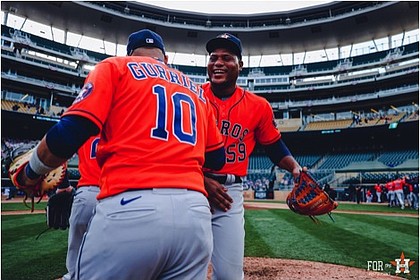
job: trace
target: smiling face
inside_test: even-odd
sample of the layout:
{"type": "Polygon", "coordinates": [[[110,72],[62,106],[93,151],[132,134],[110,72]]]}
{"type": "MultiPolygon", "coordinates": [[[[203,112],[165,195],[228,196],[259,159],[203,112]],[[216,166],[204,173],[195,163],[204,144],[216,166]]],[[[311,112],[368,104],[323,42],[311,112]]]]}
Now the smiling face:
{"type": "Polygon", "coordinates": [[[233,53],[227,49],[220,48],[214,50],[210,55],[207,67],[209,78],[211,83],[211,87],[215,95],[219,97],[223,97],[230,96],[234,91],[236,87],[236,82],[239,75],[240,70],[242,70],[243,62],[239,60],[237,56],[233,53]]]}

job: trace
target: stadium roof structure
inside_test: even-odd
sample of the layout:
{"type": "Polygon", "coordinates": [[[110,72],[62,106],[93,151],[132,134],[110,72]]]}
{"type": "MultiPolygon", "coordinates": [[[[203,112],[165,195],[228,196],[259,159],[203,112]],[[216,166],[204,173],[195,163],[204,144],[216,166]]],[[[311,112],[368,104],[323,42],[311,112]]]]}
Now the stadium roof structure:
{"type": "Polygon", "coordinates": [[[166,49],[171,52],[198,54],[206,54],[205,43],[211,38],[223,32],[229,32],[237,36],[242,40],[244,48],[243,55],[258,55],[295,53],[333,48],[355,44],[402,33],[419,28],[419,1],[340,1],[283,12],[253,14],[249,15],[209,14],[168,9],[142,3],[129,1],[92,2],[84,1],[1,1],[1,10],[10,13],[60,29],[120,44],[125,45],[129,34],[143,28],[149,28],[161,34],[165,41],[166,49]]]}

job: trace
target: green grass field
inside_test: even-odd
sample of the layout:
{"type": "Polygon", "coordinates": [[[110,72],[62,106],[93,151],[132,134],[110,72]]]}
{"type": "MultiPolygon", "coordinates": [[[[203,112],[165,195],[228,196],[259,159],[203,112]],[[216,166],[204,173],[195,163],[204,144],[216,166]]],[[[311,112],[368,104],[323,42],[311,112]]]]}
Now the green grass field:
{"type": "MultiPolygon", "coordinates": [[[[408,279],[419,279],[419,217],[399,217],[374,215],[344,214],[334,213],[335,224],[326,216],[319,217],[320,223],[316,224],[306,217],[298,215],[288,210],[246,210],[245,215],[246,239],[245,256],[295,259],[317,261],[367,269],[367,261],[382,261],[386,267],[384,273],[395,274],[395,267],[388,263],[400,257],[403,251],[406,259],[415,260],[414,265],[410,267],[410,275],[398,275],[408,279]]],[[[44,213],[29,215],[2,215],[2,275],[1,279],[10,280],[46,280],[58,278],[65,273],[65,261],[67,241],[67,231],[57,230],[48,231],[35,241],[37,235],[46,228],[44,213]]],[[[338,207],[342,210],[361,211],[419,213],[413,210],[390,209],[383,205],[369,205],[343,204],[338,207]]],[[[29,210],[20,203],[2,204],[2,211],[17,210],[29,210]]],[[[44,209],[45,204],[39,203],[35,209],[44,209]]]]}

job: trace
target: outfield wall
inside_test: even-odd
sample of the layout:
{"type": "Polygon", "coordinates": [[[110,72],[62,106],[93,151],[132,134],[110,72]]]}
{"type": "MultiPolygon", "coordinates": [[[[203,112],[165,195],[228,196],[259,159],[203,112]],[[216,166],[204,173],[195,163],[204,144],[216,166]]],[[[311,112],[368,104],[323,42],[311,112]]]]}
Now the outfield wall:
{"type": "Polygon", "coordinates": [[[256,198],[255,195],[255,191],[251,190],[247,190],[243,192],[244,198],[246,200],[258,200],[265,199],[269,200],[280,201],[285,202],[286,200],[287,195],[289,194],[290,190],[286,191],[274,191],[274,195],[273,199],[268,198],[256,198]]]}

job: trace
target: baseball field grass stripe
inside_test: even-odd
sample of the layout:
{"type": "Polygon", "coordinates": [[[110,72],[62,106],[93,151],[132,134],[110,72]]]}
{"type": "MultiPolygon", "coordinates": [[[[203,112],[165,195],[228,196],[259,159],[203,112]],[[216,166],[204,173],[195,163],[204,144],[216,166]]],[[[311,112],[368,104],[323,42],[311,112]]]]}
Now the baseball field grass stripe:
{"type": "MultiPolygon", "coordinates": [[[[19,210],[24,211],[28,211],[28,215],[30,212],[30,208],[26,207],[23,202],[19,200],[19,202],[5,203],[1,203],[1,211],[17,211],[19,210]]],[[[34,210],[44,210],[46,207],[47,202],[39,202],[41,203],[36,203],[34,206],[34,210]]],[[[27,203],[30,203],[28,200],[27,203]]]]}
{"type": "Polygon", "coordinates": [[[57,279],[65,270],[65,259],[67,248],[67,231],[60,230],[47,232],[36,241],[36,238],[39,233],[46,228],[45,219],[45,215],[39,214],[32,214],[28,215],[22,215],[2,216],[2,246],[1,250],[2,256],[2,279],[25,280],[57,279]]]}
{"type": "MultiPolygon", "coordinates": [[[[345,249],[343,250],[336,245],[341,244],[339,240],[344,237],[342,236],[338,237],[331,241],[332,236],[336,236],[339,229],[336,224],[331,221],[328,217],[322,216],[318,217],[319,221],[319,224],[315,224],[307,216],[301,216],[286,210],[269,210],[274,214],[278,216],[278,219],[283,219],[289,223],[290,230],[286,231],[283,238],[279,241],[287,244],[291,237],[293,238],[293,242],[289,243],[288,254],[291,254],[295,259],[310,260],[324,262],[341,264],[345,261],[352,263],[356,263],[358,258],[349,253],[345,249]]],[[[287,258],[287,256],[285,255],[281,257],[287,258]]]]}
{"type": "MultiPolygon", "coordinates": [[[[317,227],[320,225],[315,225],[309,218],[298,215],[287,210],[262,210],[252,211],[246,211],[246,224],[253,224],[255,228],[257,228],[259,234],[266,244],[268,244],[272,247],[273,255],[269,255],[269,257],[277,257],[297,259],[306,259],[306,257],[314,257],[312,253],[328,248],[328,244],[326,246],[318,241],[316,236],[308,235],[304,229],[306,227],[317,227]],[[261,219],[261,215],[266,218],[261,219]]],[[[258,250],[257,254],[252,256],[262,256],[258,250]]],[[[249,240],[250,244],[255,240],[249,240]]],[[[245,237],[248,241],[248,236],[245,237]]],[[[246,247],[248,249],[248,242],[246,247]]]]}
{"type": "MultiPolygon", "coordinates": [[[[246,230],[252,226],[253,230],[253,236],[250,235],[246,232],[246,239],[250,242],[245,246],[246,256],[265,257],[275,257],[281,254],[287,255],[291,258],[299,258],[295,253],[303,251],[299,246],[303,245],[300,241],[304,238],[309,239],[313,237],[308,236],[303,232],[298,230],[293,223],[290,223],[276,216],[277,211],[273,213],[269,210],[263,210],[251,211],[245,211],[246,224],[245,222],[246,230]],[[258,244],[258,242],[263,242],[264,245],[258,244]],[[286,239],[288,244],[283,243],[286,239]],[[265,250],[260,250],[262,246],[265,250]],[[270,250],[265,248],[269,246],[270,250]],[[258,236],[257,238],[253,238],[254,236],[258,236]],[[256,250],[251,250],[252,247],[256,250]]],[[[281,213],[288,215],[290,211],[281,211],[281,213]]],[[[317,247],[316,243],[312,241],[311,246],[317,247]]],[[[297,215],[291,212],[295,217],[297,215]]]]}
{"type": "Polygon", "coordinates": [[[356,229],[359,225],[363,230],[364,228],[373,229],[370,231],[362,231],[361,234],[368,233],[373,233],[373,238],[377,238],[376,233],[382,231],[384,229],[391,232],[386,236],[382,236],[381,239],[387,237],[392,238],[392,235],[399,234],[408,238],[418,239],[418,231],[415,226],[418,225],[418,221],[415,220],[417,219],[401,217],[397,220],[388,220],[383,217],[379,216],[359,215],[341,214],[337,214],[338,219],[343,223],[347,220],[351,219],[351,221],[347,221],[352,225],[356,224],[356,229]],[[410,221],[415,222],[412,224],[403,222],[405,221],[410,222],[410,221]]]}
{"type": "MultiPolygon", "coordinates": [[[[373,212],[392,213],[409,213],[418,214],[418,211],[410,208],[406,208],[403,210],[398,207],[389,208],[386,203],[379,204],[373,203],[369,204],[367,203],[355,204],[357,203],[343,202],[339,201],[339,205],[337,209],[339,211],[357,211],[370,212],[375,213],[373,212]]],[[[246,200],[246,202],[254,203],[259,204],[257,203],[266,204],[276,204],[283,205],[287,207],[285,202],[281,202],[273,200],[246,200]]]]}
{"type": "MultiPolygon", "coordinates": [[[[252,236],[246,235],[246,256],[261,256],[257,249],[259,245],[255,243],[262,239],[266,253],[271,251],[265,248],[271,245],[273,254],[268,257],[309,260],[331,263],[367,269],[367,260],[380,260],[386,263],[399,257],[402,251],[409,257],[417,262],[412,266],[410,279],[418,279],[419,270],[418,263],[419,254],[418,250],[419,240],[418,236],[412,234],[418,230],[418,219],[409,217],[389,217],[366,215],[344,214],[335,214],[336,224],[327,217],[323,216],[319,217],[320,223],[316,225],[306,217],[298,215],[287,210],[246,210],[246,224],[251,224],[254,232],[253,236],[258,232],[261,236],[255,239],[248,239],[252,236]],[[247,250],[250,245],[257,253],[247,250]]],[[[392,268],[388,268],[388,272],[392,273],[392,268]]]]}
{"type": "Polygon", "coordinates": [[[29,215],[3,215],[2,218],[2,233],[9,232],[7,231],[12,231],[14,235],[21,233],[19,234],[30,234],[31,231],[36,230],[37,226],[45,225],[45,215],[39,214],[33,214],[29,215]],[[24,231],[20,232],[17,228],[21,228],[19,227],[29,227],[29,233],[28,231],[24,231]]]}
{"type": "Polygon", "coordinates": [[[381,217],[376,217],[361,215],[348,215],[342,214],[339,218],[339,223],[346,224],[345,229],[350,232],[353,232],[364,238],[365,242],[356,240],[359,247],[365,245],[365,248],[372,257],[382,255],[391,257],[385,260],[392,260],[402,252],[414,259],[418,259],[419,255],[419,241],[418,234],[414,234],[418,229],[418,220],[416,225],[410,225],[400,222],[406,220],[416,220],[411,218],[400,218],[394,221],[386,220],[381,217]]]}
{"type": "MultiPolygon", "coordinates": [[[[259,222],[263,220],[269,221],[273,219],[269,217],[265,217],[265,213],[259,213],[262,215],[258,215],[256,212],[252,219],[249,219],[245,224],[246,240],[250,240],[245,248],[245,254],[251,256],[271,256],[275,255],[272,249],[271,242],[266,240],[260,231],[259,222]]],[[[247,213],[245,212],[245,218],[247,213]]]]}
{"type": "MultiPolygon", "coordinates": [[[[419,279],[419,237],[415,234],[419,228],[419,218],[367,215],[345,214],[338,213],[334,214],[335,224],[326,216],[319,216],[320,224],[315,224],[307,217],[298,215],[288,210],[250,210],[246,209],[245,216],[246,239],[245,244],[245,255],[254,257],[261,256],[276,258],[297,259],[326,262],[367,269],[367,260],[379,260],[385,263],[400,257],[402,250],[406,257],[417,262],[410,268],[410,275],[405,279],[419,279]]],[[[65,273],[65,261],[68,230],[50,230],[35,241],[36,236],[46,227],[45,220],[45,214],[29,214],[23,215],[2,216],[2,279],[25,280],[41,280],[57,278],[65,273]]]]}
{"type": "Polygon", "coordinates": [[[408,228],[401,228],[401,231],[391,231],[385,227],[380,226],[384,221],[379,217],[375,217],[368,215],[360,215],[336,214],[336,223],[330,223],[320,224],[318,228],[307,226],[303,224],[296,224],[296,226],[307,232],[309,235],[317,237],[322,242],[328,244],[340,252],[350,247],[353,251],[360,251],[360,254],[347,254],[357,256],[356,259],[362,258],[364,262],[365,256],[371,255],[381,254],[381,250],[389,252],[395,252],[395,249],[402,250],[408,250],[418,243],[418,237],[414,238],[404,232],[412,230],[408,228]],[[370,221],[360,222],[366,219],[370,221]],[[380,234],[385,231],[387,234],[380,234]],[[357,246],[350,246],[357,243],[357,246]],[[379,252],[375,251],[380,248],[379,252]]]}
{"type": "MultiPolygon", "coordinates": [[[[389,216],[381,216],[381,220],[382,219],[386,221],[390,221],[395,223],[397,220],[397,223],[414,226],[416,226],[419,224],[419,220],[418,216],[416,217],[412,217],[404,219],[395,219],[395,217],[389,216]]],[[[414,231],[418,236],[418,231],[417,233],[415,228],[414,227],[414,231]]]]}

